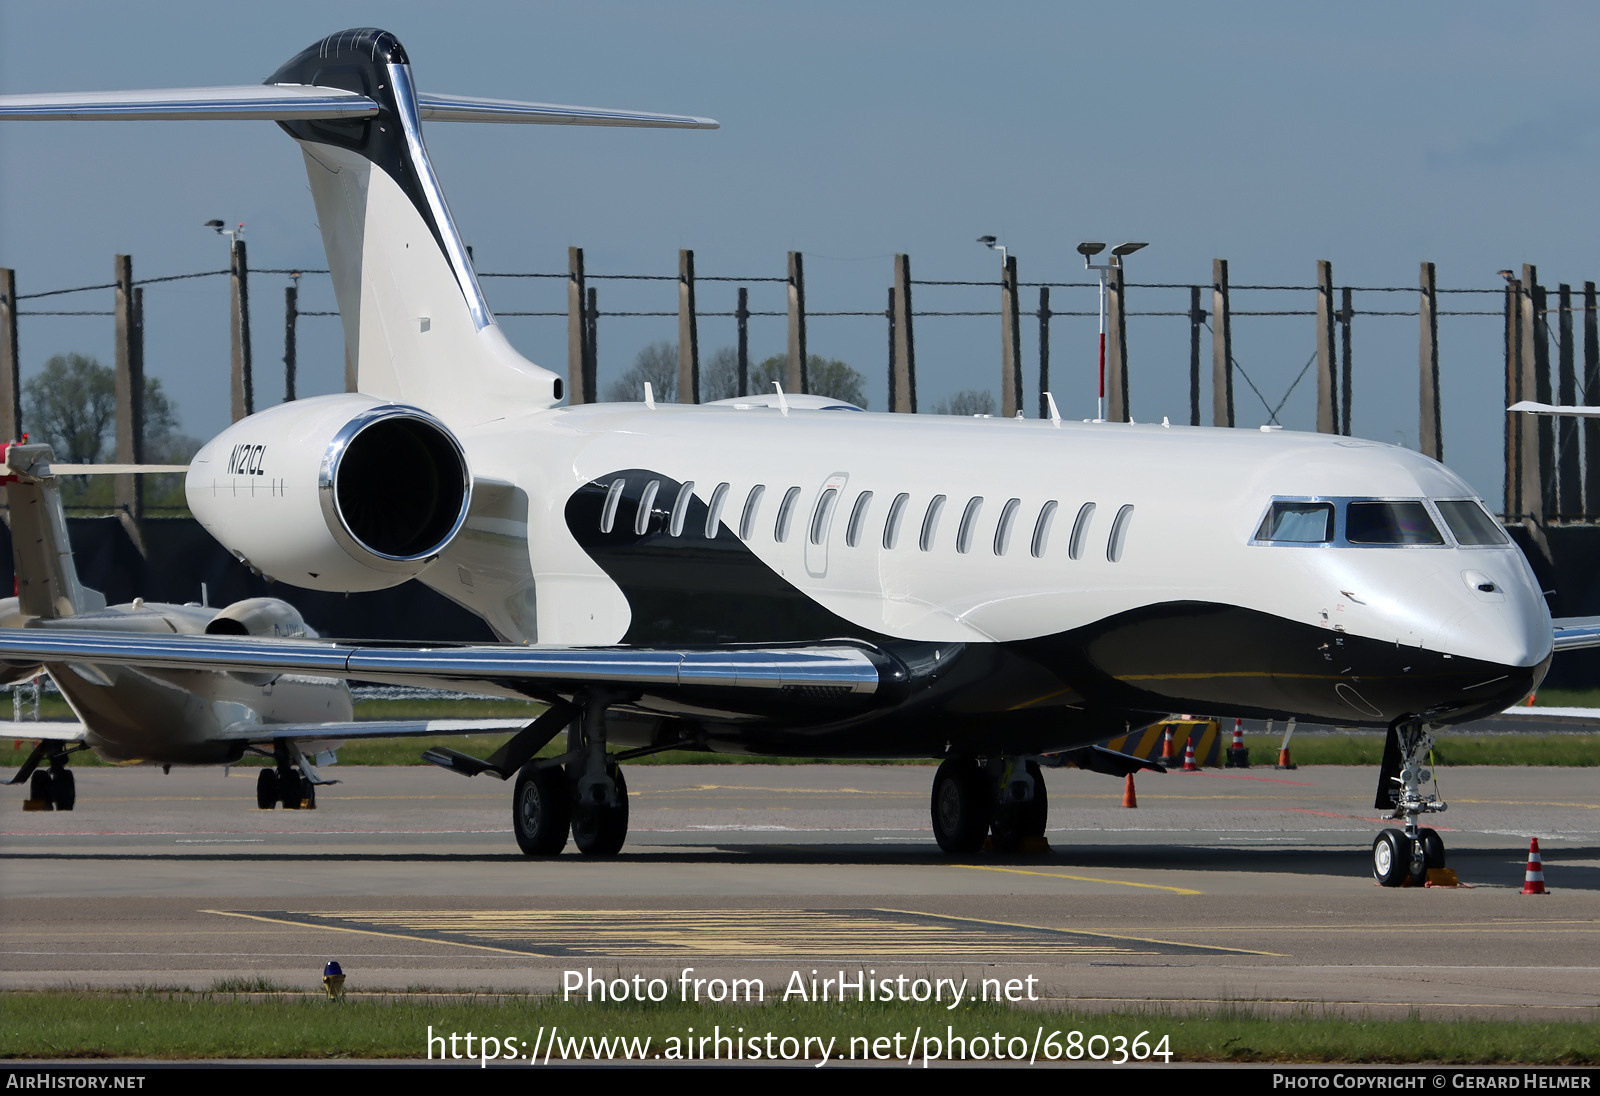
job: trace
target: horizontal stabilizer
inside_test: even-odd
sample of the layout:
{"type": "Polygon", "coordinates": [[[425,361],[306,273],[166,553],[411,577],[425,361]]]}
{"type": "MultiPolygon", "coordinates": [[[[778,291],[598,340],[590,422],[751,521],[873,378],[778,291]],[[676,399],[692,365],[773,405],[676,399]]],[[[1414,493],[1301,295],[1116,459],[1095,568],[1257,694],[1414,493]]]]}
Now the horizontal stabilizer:
{"type": "Polygon", "coordinates": [[[380,106],[365,96],[339,89],[296,85],[253,85],[98,92],[30,94],[0,96],[0,119],[41,120],[104,120],[253,119],[276,120],[352,118],[376,115],[380,106]]]}
{"type": "Polygon", "coordinates": [[[705,129],[720,128],[717,120],[701,117],[614,109],[427,94],[419,92],[416,97],[421,117],[425,120],[472,122],[705,129]]]}
{"type": "Polygon", "coordinates": [[[187,473],[189,465],[121,464],[71,464],[53,463],[49,468],[54,475],[102,475],[125,474],[158,474],[187,473]]]}
{"type": "MultiPolygon", "coordinates": [[[[174,120],[195,119],[283,121],[371,117],[380,111],[379,103],[365,96],[341,89],[293,84],[273,84],[99,92],[32,94],[0,96],[0,120],[174,120]]],[[[684,115],[419,93],[416,98],[421,119],[442,121],[663,128],[716,129],[719,123],[711,119],[684,115]]]]}

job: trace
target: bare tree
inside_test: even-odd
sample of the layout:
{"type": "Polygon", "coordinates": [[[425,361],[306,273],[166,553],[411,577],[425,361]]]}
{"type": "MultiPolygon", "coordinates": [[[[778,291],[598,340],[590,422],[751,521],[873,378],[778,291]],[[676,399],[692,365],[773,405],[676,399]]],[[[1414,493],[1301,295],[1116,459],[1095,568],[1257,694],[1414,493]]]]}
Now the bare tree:
{"type": "Polygon", "coordinates": [[[664,402],[674,402],[677,396],[678,362],[676,345],[667,341],[657,341],[646,346],[639,351],[632,366],[621,378],[607,386],[606,399],[612,402],[636,402],[644,399],[643,387],[646,382],[651,383],[654,399],[664,402]]]}
{"type": "Polygon", "coordinates": [[[995,414],[995,400],[992,391],[975,389],[965,389],[938,402],[932,410],[932,414],[968,417],[995,414]]]}

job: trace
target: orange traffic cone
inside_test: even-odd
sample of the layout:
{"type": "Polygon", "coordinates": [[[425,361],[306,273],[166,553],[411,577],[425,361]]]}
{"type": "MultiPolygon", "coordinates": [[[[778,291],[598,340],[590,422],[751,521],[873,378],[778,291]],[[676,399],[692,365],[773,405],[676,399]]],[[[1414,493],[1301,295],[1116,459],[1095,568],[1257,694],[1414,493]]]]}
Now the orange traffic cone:
{"type": "Polygon", "coordinates": [[[1542,861],[1537,838],[1530,838],[1530,846],[1524,884],[1521,894],[1547,894],[1542,867],[1542,861]]]}
{"type": "Polygon", "coordinates": [[[1227,753],[1226,768],[1249,768],[1248,749],[1244,744],[1242,736],[1242,719],[1236,718],[1231,744],[1227,753]]]}
{"type": "Polygon", "coordinates": [[[1197,772],[1202,771],[1196,762],[1194,746],[1192,737],[1187,737],[1185,744],[1182,772],[1197,772]]]}
{"type": "Polygon", "coordinates": [[[1161,758],[1162,762],[1169,765],[1175,760],[1173,741],[1173,725],[1169,724],[1164,727],[1161,758]]]}
{"type": "Polygon", "coordinates": [[[1138,807],[1133,774],[1131,772],[1126,775],[1122,806],[1130,809],[1138,807]]]}

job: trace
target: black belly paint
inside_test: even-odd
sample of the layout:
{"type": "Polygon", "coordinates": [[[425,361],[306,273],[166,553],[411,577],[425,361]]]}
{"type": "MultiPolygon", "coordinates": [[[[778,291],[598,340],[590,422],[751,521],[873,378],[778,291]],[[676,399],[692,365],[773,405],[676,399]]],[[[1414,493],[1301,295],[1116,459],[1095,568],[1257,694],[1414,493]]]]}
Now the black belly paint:
{"type": "MultiPolygon", "coordinates": [[[[939,755],[948,748],[981,754],[1049,752],[1097,742],[1179,711],[1380,727],[1406,715],[1444,723],[1478,718],[1516,702],[1541,679],[1547,664],[1521,670],[1355,637],[1235,606],[1182,600],[1141,607],[1071,631],[1004,643],[928,643],[889,636],[852,623],[811,599],[767,565],[722,520],[706,538],[707,504],[691,495],[678,536],[670,535],[671,512],[682,483],[647,469],[626,469],[600,477],[572,493],[564,511],[573,538],[621,589],[633,613],[623,644],[653,646],[858,642],[891,656],[905,672],[862,709],[861,700],[783,692],[762,699],[742,693],[730,711],[728,695],[677,693],[671,701],[640,706],[666,712],[681,704],[725,713],[684,717],[709,744],[747,752],[850,756],[939,755]],[[625,482],[608,533],[601,528],[607,493],[619,477],[625,482]],[[640,524],[639,508],[650,480],[659,482],[650,511],[640,524]]],[[[744,499],[729,499],[724,512],[736,522],[744,499]]],[[[796,515],[790,535],[806,536],[806,515],[796,515]]]]}

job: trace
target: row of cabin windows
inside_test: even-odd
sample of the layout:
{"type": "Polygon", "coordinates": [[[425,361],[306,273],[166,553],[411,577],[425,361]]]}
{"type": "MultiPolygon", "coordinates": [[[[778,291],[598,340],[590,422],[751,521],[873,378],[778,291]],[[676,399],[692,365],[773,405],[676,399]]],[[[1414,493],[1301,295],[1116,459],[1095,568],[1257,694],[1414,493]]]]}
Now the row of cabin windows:
{"type": "MultiPolygon", "coordinates": [[[[841,491],[836,487],[826,487],[818,498],[808,524],[808,540],[814,545],[823,545],[830,530],[841,491]]],[[[974,496],[964,505],[954,540],[958,553],[969,555],[977,538],[979,518],[985,504],[983,496],[974,496]]],[[[887,551],[898,547],[911,496],[903,491],[891,500],[882,528],[881,545],[887,551]]],[[[1012,497],[1002,505],[991,542],[994,556],[1008,554],[1022,501],[1012,497]]],[[[866,489],[857,495],[846,524],[845,543],[852,548],[860,546],[867,537],[866,528],[874,492],[866,489]]],[[[1057,500],[1045,501],[1033,522],[1029,551],[1035,559],[1045,555],[1058,507],[1057,500]]],[[[932,551],[948,497],[935,494],[922,514],[917,542],[922,552],[932,551]]],[[[1097,504],[1088,501],[1080,507],[1073,522],[1067,545],[1070,559],[1083,558],[1097,504]]],[[[772,529],[777,543],[789,540],[802,488],[793,485],[784,492],[772,529]]],[[[1106,556],[1110,562],[1120,561],[1134,508],[1131,504],[1122,506],[1115,515],[1107,541],[1106,556]]],[[[749,541],[756,530],[760,507],[766,492],[766,485],[755,485],[745,498],[739,522],[739,539],[749,541]]],[[[723,481],[712,491],[702,534],[709,540],[716,537],[731,485],[723,481]]],[[[676,537],[683,533],[695,482],[689,480],[681,485],[673,502],[668,522],[669,534],[676,537]]],[[[635,535],[646,534],[660,488],[660,481],[651,479],[642,491],[634,523],[635,535]]],[[[626,480],[619,478],[611,484],[601,511],[601,532],[611,533],[626,480]]]]}

